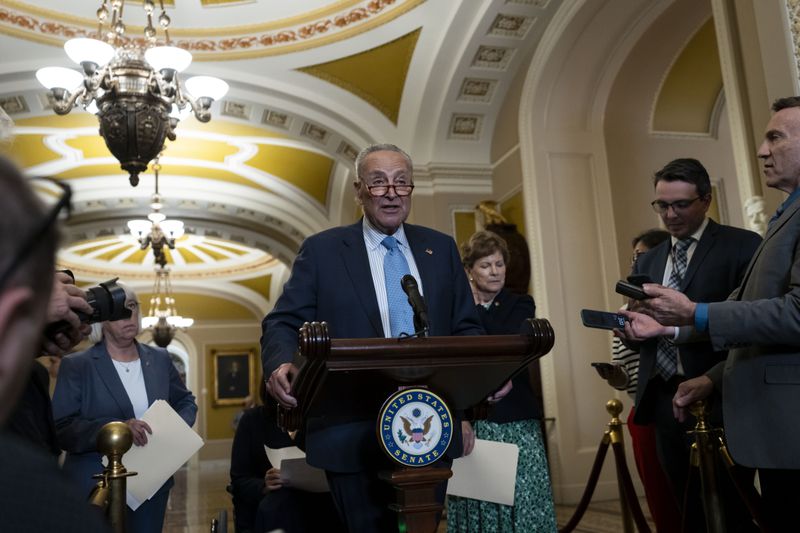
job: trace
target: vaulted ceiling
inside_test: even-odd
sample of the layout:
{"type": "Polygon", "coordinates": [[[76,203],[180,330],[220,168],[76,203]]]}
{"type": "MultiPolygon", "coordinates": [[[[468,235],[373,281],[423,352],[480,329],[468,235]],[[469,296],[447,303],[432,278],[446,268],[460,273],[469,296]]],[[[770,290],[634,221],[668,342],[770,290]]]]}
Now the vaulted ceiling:
{"type": "MultiPolygon", "coordinates": [[[[213,120],[205,125],[187,118],[177,128],[178,140],[168,143],[161,159],[160,187],[166,216],[185,221],[187,232],[170,256],[175,292],[193,307],[184,313],[210,319],[240,318],[242,314],[258,318],[271,307],[303,238],[325,228],[355,220],[356,210],[352,195],[353,161],[359,149],[372,142],[393,142],[408,149],[418,165],[487,165],[498,112],[513,78],[528,59],[562,0],[338,0],[248,1],[212,0],[174,0],[166,2],[174,44],[190,50],[195,58],[187,74],[211,74],[229,82],[231,91],[213,107],[213,120]],[[240,311],[219,304],[226,300],[240,311]]],[[[60,260],[88,284],[118,275],[140,289],[150,288],[153,260],[126,231],[125,221],[146,215],[155,183],[151,172],[142,175],[140,184],[133,189],[97,134],[97,118],[78,109],[66,116],[55,116],[45,90],[34,79],[36,69],[49,65],[72,67],[61,45],[70,37],[96,32],[95,15],[101,0],[0,0],[0,104],[14,124],[1,147],[31,175],[51,175],[72,185],[74,206],[60,260]]],[[[125,18],[129,34],[139,35],[145,22],[140,2],[125,2],[125,18]]],[[[42,186],[45,197],[53,191],[42,186]]]]}

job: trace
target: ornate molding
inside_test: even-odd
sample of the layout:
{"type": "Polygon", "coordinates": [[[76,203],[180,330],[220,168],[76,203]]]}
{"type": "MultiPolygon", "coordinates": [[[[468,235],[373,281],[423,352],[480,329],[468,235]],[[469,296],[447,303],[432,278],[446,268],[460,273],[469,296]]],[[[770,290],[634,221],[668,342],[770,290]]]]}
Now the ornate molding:
{"type": "Polygon", "coordinates": [[[800,0],[785,0],[789,24],[789,29],[791,32],[793,45],[793,56],[799,72],[800,70],[800,0]]]}
{"type": "MultiPolygon", "coordinates": [[[[420,5],[425,0],[367,0],[348,7],[337,13],[310,19],[288,18],[280,28],[269,22],[259,25],[237,26],[222,29],[202,28],[172,30],[173,44],[192,52],[196,60],[229,60],[285,54],[328,44],[362,33],[392,20],[420,5]]],[[[58,45],[71,38],[82,36],[94,36],[96,32],[96,21],[64,15],[58,12],[27,6],[19,2],[8,2],[6,6],[0,8],[0,32],[14,36],[48,44],[58,45]]],[[[140,29],[131,26],[129,34],[138,34],[140,29]]],[[[145,40],[136,38],[135,42],[143,44],[145,40]]]]}

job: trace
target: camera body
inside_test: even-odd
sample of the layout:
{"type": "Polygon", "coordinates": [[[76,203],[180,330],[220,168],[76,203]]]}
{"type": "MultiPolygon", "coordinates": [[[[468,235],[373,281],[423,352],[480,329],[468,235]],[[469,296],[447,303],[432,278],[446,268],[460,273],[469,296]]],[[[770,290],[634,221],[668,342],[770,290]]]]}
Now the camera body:
{"type": "Polygon", "coordinates": [[[126,295],[123,288],[117,284],[118,278],[114,278],[95,287],[87,288],[87,301],[94,311],[91,315],[81,312],[76,312],[82,322],[89,324],[106,321],[114,321],[129,318],[132,314],[131,310],[125,307],[126,295]]]}
{"type": "MultiPolygon", "coordinates": [[[[114,321],[129,318],[132,314],[131,310],[125,307],[126,294],[123,288],[117,284],[117,277],[93,287],[87,289],[87,301],[93,310],[92,315],[79,311],[75,311],[82,323],[91,324],[106,321],[114,321]]],[[[46,325],[44,333],[45,337],[52,338],[57,334],[69,330],[70,326],[67,321],[63,320],[46,325]]]]}

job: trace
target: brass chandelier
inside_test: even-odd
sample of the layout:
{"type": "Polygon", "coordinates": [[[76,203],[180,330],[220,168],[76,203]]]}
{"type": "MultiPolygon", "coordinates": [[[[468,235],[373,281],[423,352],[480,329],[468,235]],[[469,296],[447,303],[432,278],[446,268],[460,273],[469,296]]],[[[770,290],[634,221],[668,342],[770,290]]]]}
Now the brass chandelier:
{"type": "Polygon", "coordinates": [[[178,314],[172,292],[168,269],[163,266],[155,267],[156,276],[151,297],[147,316],[142,318],[142,328],[152,330],[153,340],[158,346],[165,348],[169,345],[178,329],[184,329],[193,325],[194,320],[178,314]]]}
{"type": "Polygon", "coordinates": [[[142,2],[147,22],[143,38],[127,37],[123,14],[126,2],[122,0],[103,0],[97,12],[98,26],[97,39],[82,37],[70,39],[64,45],[67,55],[84,69],[82,73],[62,67],[43,67],[36,72],[37,79],[52,92],[54,113],[65,116],[77,105],[98,116],[100,133],[111,153],[119,160],[122,169],[128,172],[131,185],[136,186],[139,180],[138,176],[163,149],[165,140],[176,140],[175,129],[180,119],[191,113],[202,123],[211,119],[210,106],[227,93],[228,85],[222,80],[208,76],[195,76],[181,83],[178,74],[191,64],[192,56],[188,51],[171,45],[169,30],[171,20],[164,8],[163,0],[159,0],[160,13],[156,19],[164,37],[159,41],[154,23],[155,5],[152,0],[142,2]]]}
{"type": "Polygon", "coordinates": [[[130,234],[137,239],[142,250],[151,247],[155,263],[163,269],[168,264],[164,247],[174,250],[176,240],[184,234],[184,222],[174,219],[167,220],[167,216],[160,212],[163,207],[162,197],[159,193],[159,175],[161,167],[159,161],[160,157],[157,157],[153,164],[155,184],[155,192],[152,196],[150,206],[152,211],[147,215],[147,219],[134,219],[127,222],[130,234]]]}

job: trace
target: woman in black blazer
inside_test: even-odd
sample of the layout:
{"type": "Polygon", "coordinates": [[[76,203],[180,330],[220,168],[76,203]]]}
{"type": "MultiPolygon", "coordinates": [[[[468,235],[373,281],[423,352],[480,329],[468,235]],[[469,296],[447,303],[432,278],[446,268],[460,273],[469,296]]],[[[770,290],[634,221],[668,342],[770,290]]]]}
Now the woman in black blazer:
{"type": "MultiPolygon", "coordinates": [[[[488,419],[475,422],[473,431],[468,421],[463,423],[465,438],[465,453],[473,448],[465,436],[473,433],[475,438],[516,444],[519,448],[514,506],[508,506],[458,497],[450,497],[448,504],[448,532],[495,531],[511,532],[556,531],[556,525],[546,452],[543,443],[539,422],[542,416],[542,410],[532,388],[528,372],[522,372],[512,380],[513,386],[510,392],[495,405],[488,419]]],[[[479,316],[487,333],[491,335],[518,334],[524,320],[535,316],[534,300],[528,294],[515,294],[504,288],[509,254],[505,240],[488,230],[475,233],[462,247],[462,261],[468,277],[479,316]]]]}

